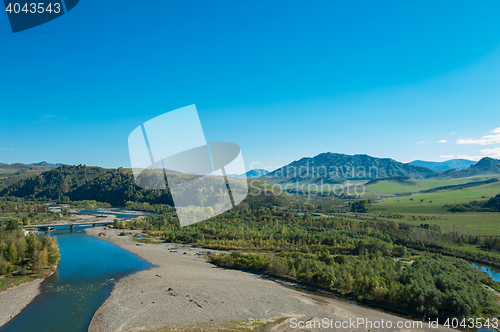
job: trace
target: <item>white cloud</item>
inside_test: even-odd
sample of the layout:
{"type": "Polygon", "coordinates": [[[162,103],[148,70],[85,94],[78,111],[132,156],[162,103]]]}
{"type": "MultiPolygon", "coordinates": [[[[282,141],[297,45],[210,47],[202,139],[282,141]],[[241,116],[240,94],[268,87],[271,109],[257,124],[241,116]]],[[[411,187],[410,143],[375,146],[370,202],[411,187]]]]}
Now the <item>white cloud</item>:
{"type": "Polygon", "coordinates": [[[424,142],[425,141],[420,141],[415,144],[423,144],[424,142]]]}
{"type": "Polygon", "coordinates": [[[474,144],[485,145],[496,144],[500,144],[500,127],[497,128],[491,131],[494,135],[486,135],[479,139],[469,139],[471,138],[463,139],[459,139],[457,140],[457,144],[474,144]]]}
{"type": "Polygon", "coordinates": [[[5,148],[0,148],[0,150],[5,150],[5,148]]]}
{"type": "Polygon", "coordinates": [[[447,160],[455,158],[454,157],[454,155],[441,155],[440,158],[447,160]]]}
{"type": "Polygon", "coordinates": [[[454,132],[449,133],[452,135],[453,135],[456,133],[454,132]]]}
{"type": "Polygon", "coordinates": [[[498,148],[487,149],[483,149],[479,151],[482,154],[489,157],[496,158],[500,158],[500,147],[496,147],[498,148]]]}
{"type": "Polygon", "coordinates": [[[478,161],[486,156],[474,156],[464,155],[460,155],[459,154],[458,159],[465,159],[469,160],[478,161]]]}
{"type": "Polygon", "coordinates": [[[449,141],[445,140],[439,140],[438,143],[446,143],[449,141]]]}
{"type": "Polygon", "coordinates": [[[8,150],[12,151],[15,149],[11,148],[8,150]]]}

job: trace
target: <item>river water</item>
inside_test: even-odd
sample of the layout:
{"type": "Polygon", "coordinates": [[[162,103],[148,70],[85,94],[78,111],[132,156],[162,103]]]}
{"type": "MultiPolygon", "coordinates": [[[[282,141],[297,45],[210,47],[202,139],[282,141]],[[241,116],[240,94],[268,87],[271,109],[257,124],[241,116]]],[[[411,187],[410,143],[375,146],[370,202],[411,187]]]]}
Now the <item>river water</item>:
{"type": "Polygon", "coordinates": [[[157,215],[156,213],[148,212],[142,212],[128,211],[123,208],[104,207],[102,208],[96,208],[85,210],[80,210],[74,214],[80,214],[103,215],[114,215],[118,219],[122,219],[127,220],[131,218],[136,218],[140,216],[146,217],[148,216],[157,215]],[[132,214],[128,212],[133,212],[132,214]]]}
{"type": "Polygon", "coordinates": [[[497,282],[500,282],[500,270],[490,267],[489,266],[477,265],[473,263],[471,263],[471,265],[485,272],[492,277],[493,280],[497,282]]]}
{"type": "Polygon", "coordinates": [[[97,239],[77,231],[83,228],[75,228],[75,232],[71,233],[68,229],[51,232],[51,236],[56,236],[59,243],[61,258],[56,272],[41,284],[41,292],[21,313],[8,323],[0,328],[0,332],[24,332],[28,331],[47,332],[81,332],[86,331],[95,312],[106,299],[113,287],[114,281],[120,278],[135,272],[151,268],[151,264],[135,255],[109,242],[97,239]]]}

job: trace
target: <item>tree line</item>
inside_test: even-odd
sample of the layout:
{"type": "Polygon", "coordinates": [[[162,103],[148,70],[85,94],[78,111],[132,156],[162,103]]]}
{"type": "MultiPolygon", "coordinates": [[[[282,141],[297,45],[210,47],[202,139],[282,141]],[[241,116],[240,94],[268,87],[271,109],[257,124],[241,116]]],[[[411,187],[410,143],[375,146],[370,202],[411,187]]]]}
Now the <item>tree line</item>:
{"type": "Polygon", "coordinates": [[[500,212],[500,194],[498,194],[494,197],[492,197],[486,201],[470,201],[469,203],[455,204],[456,205],[451,204],[447,204],[443,207],[448,209],[448,211],[455,212],[500,212]]]}

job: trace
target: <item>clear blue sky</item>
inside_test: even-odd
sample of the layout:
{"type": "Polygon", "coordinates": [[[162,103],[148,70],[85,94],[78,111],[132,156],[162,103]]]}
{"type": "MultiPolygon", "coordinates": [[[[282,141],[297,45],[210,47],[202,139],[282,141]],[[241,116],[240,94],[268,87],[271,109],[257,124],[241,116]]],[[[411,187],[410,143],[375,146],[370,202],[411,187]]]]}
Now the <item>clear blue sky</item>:
{"type": "Polygon", "coordinates": [[[247,166],[277,167],[303,157],[329,151],[352,154],[364,153],[379,157],[390,157],[403,162],[419,159],[442,160],[464,156],[475,159],[485,155],[500,158],[500,131],[493,133],[500,125],[500,1],[313,1],[103,1],[81,0],[78,6],[61,18],[27,31],[12,35],[6,13],[0,14],[0,163],[48,161],[109,167],[130,166],[127,144],[128,134],[140,124],[167,111],[196,103],[207,141],[228,141],[240,144],[247,166]]]}

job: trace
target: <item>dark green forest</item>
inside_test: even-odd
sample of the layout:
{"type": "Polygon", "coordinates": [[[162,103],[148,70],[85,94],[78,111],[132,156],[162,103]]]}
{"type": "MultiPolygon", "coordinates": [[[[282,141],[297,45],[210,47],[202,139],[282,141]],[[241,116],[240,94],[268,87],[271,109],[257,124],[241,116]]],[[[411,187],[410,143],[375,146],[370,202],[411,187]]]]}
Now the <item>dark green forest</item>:
{"type": "Polygon", "coordinates": [[[27,199],[50,200],[57,200],[62,202],[92,200],[107,203],[116,206],[124,206],[126,201],[147,202],[154,204],[165,204],[172,205],[172,199],[168,190],[149,190],[138,187],[135,183],[132,173],[128,170],[121,168],[108,170],[99,167],[77,166],[70,166],[64,165],[27,179],[22,179],[17,183],[6,188],[0,192],[0,196],[13,196],[27,199]]]}

